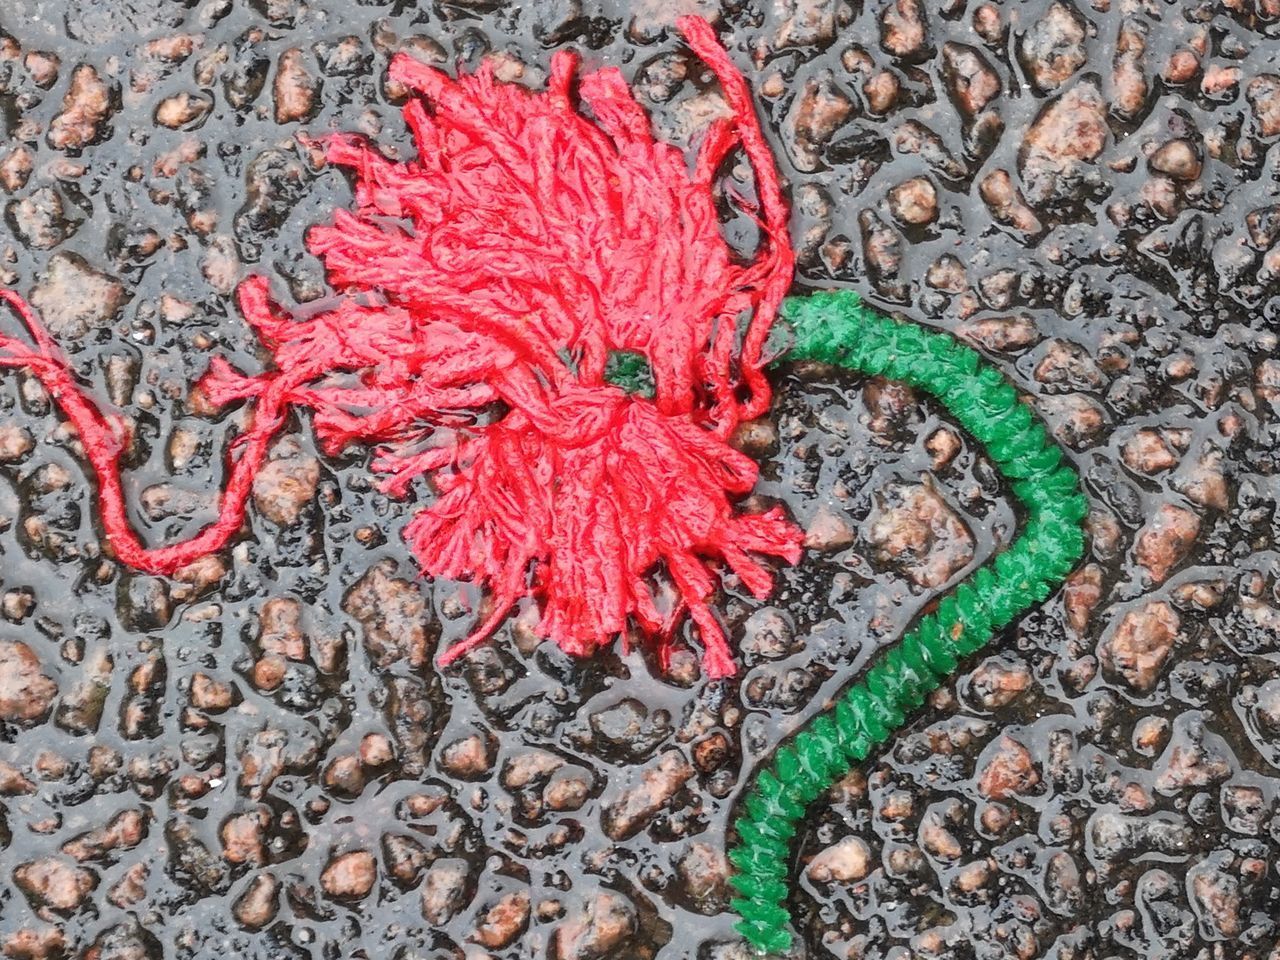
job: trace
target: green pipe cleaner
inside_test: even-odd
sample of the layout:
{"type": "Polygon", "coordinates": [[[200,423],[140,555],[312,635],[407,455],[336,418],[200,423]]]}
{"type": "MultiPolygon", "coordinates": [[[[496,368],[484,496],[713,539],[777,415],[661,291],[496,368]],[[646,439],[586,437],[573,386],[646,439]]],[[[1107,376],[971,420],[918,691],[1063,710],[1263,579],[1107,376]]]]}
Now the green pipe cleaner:
{"type": "Polygon", "coordinates": [[[812,720],[775,754],[770,765],[758,773],[743,800],[735,827],[739,839],[728,856],[737,871],[731,882],[741,896],[732,905],[741,919],[735,928],[761,952],[786,952],[792,944],[787,903],[794,837],[807,808],[875,748],[894,734],[962,659],[983,648],[997,631],[1051,595],[1085,551],[1082,522],[1089,509],[1076,474],[1036,417],[998,370],[984,361],[976,351],[945,334],[897,321],[866,306],[855,293],[840,290],[787,299],[781,313],[794,329],[795,342],[785,359],[822,361],[865,375],[899,380],[935,397],[985,449],[1025,509],[1026,521],[1020,535],[1001,553],[961,582],[840,696],[834,706],[812,720]]]}

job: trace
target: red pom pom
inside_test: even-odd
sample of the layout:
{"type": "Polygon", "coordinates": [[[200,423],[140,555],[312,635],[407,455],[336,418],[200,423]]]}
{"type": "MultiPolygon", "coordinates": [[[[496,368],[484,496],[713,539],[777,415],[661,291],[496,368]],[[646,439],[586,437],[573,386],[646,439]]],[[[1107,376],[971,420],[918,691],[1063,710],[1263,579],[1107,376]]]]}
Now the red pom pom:
{"type": "MultiPolygon", "coordinates": [[[[250,279],[239,290],[241,309],[273,356],[274,371],[251,378],[216,360],[200,386],[213,404],[254,399],[254,423],[241,440],[219,521],[189,543],[149,551],[129,528],[121,503],[104,510],[104,523],[121,560],[166,573],[225,543],[240,525],[251,479],[289,404],[308,407],[325,450],[336,452],[353,443],[377,443],[385,490],[402,495],[415,478],[430,473],[440,496],[413,520],[405,535],[426,574],[478,582],[493,596],[494,611],[469,639],[443,655],[446,663],[485,639],[523,595],[541,600],[540,632],[574,654],[590,654],[635,624],[665,658],[673,631],[687,610],[701,630],[708,676],[732,675],[734,661],[707,602],[725,564],[758,596],[771,590],[771,576],[754,556],[798,560],[802,533],[779,513],[743,514],[733,504],[755,484],[756,466],[726,443],[735,426],[765,411],[770,399],[761,350],[793,272],[785,202],[745,84],[705,21],[685,17],[679,27],[718,77],[734,118],[710,126],[692,168],[680,151],[653,138],[647,117],[615,68],[585,74],[576,87],[591,120],[574,104],[575,57],[556,53],[545,93],[496,82],[489,68],[455,79],[401,54],[391,63],[390,76],[414,92],[403,113],[417,144],[417,159],[392,162],[360,138],[334,137],[327,158],[355,172],[355,208],[310,231],[308,242],[344,299],[333,309],[299,321],[270,303],[265,278],[250,279]],[[737,259],[721,234],[712,186],[723,160],[739,144],[755,170],[761,249],[752,263],[737,259]],[[652,373],[652,398],[622,391],[606,377],[611,356],[640,354],[652,373]],[[673,609],[660,610],[648,582],[661,566],[679,597],[673,609]]],[[[88,444],[109,441],[101,420],[68,409],[88,444]]],[[[105,450],[90,456],[100,474],[116,470],[105,450]]],[[[118,472],[103,494],[118,499],[118,472]]]]}

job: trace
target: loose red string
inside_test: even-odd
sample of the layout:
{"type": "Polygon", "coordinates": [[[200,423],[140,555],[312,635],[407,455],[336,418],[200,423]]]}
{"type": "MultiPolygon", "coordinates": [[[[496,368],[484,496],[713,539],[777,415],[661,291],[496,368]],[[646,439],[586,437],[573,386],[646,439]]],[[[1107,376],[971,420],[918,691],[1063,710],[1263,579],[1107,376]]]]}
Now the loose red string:
{"type": "Polygon", "coordinates": [[[356,442],[379,445],[373,465],[391,494],[403,495],[418,476],[430,475],[438,496],[411,521],[404,536],[427,575],[475,581],[492,596],[492,609],[474,633],[440,658],[446,664],[485,640],[524,595],[541,601],[539,632],[573,654],[586,655],[635,627],[665,660],[685,612],[699,628],[709,677],[729,676],[736,669],[724,633],[708,603],[724,564],[761,597],[773,587],[761,555],[798,561],[802,533],[777,509],[750,515],[734,506],[755,485],[757,465],[726,442],[737,424],[762,413],[771,401],[761,351],[793,272],[785,200],[745,82],[705,21],[689,16],[677,22],[687,42],[719,79],[734,120],[711,125],[691,172],[682,152],[653,138],[648,118],[615,68],[582,75],[577,90],[593,121],[573,106],[574,55],[556,53],[545,94],[496,82],[489,67],[456,79],[399,54],[389,74],[416,94],[403,110],[419,151],[415,160],[392,162],[361,138],[332,137],[327,158],[355,173],[355,208],[310,231],[308,245],[343,298],[335,308],[304,320],[290,318],[271,302],[265,277],[251,278],[238,289],[240,308],[274,359],[272,371],[248,377],[217,358],[199,386],[215,405],[252,400],[253,421],[233,445],[217,521],[185,543],[148,549],[131,529],[117,462],[128,438],[82,389],[30,309],[14,293],[1,293],[25,320],[36,347],[0,336],[0,366],[31,369],[74,425],[98,479],[103,525],[115,556],[132,567],[166,575],[223,546],[241,529],[254,478],[291,405],[309,408],[323,448],[334,453],[356,442]],[[739,144],[754,170],[762,239],[755,260],[743,264],[728,248],[720,229],[712,187],[723,159],[739,144]],[[654,397],[626,393],[605,377],[610,355],[620,351],[642,354],[652,370],[654,397]],[[675,601],[660,604],[650,584],[660,568],[674,587],[675,601]]]}

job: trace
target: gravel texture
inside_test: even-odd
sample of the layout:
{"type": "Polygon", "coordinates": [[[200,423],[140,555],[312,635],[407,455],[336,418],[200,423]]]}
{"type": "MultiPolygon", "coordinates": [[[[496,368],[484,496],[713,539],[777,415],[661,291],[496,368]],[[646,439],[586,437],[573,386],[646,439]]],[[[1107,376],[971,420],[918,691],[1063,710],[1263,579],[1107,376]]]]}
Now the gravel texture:
{"type": "MultiPolygon", "coordinates": [[[[688,146],[725,105],[667,26],[682,11],[716,17],[755,90],[791,191],[802,284],[852,284],[877,305],[950,330],[979,347],[1026,393],[1074,458],[1092,501],[1090,557],[1066,587],[958,674],[904,732],[814,809],[796,866],[798,922],[809,958],[1280,959],[1280,146],[1280,4],[1273,0],[918,0],[714,2],[280,0],[6,0],[0,11],[0,280],[31,296],[83,374],[135,422],[135,518],[159,542],[207,520],[223,442],[238,413],[215,421],[186,390],[215,348],[251,368],[253,339],[227,298],[243,276],[265,271],[298,307],[329,295],[302,234],[351,196],[344,178],[319,164],[314,135],[358,129],[401,151],[407,140],[383,69],[397,49],[450,68],[492,58],[502,79],[540,84],[553,46],[576,45],[589,62],[621,64],[664,137],[688,146]]],[[[399,533],[415,508],[373,493],[364,456],[321,458],[299,422],[258,478],[249,528],[236,547],[169,580],[133,575],[103,555],[75,442],[28,377],[0,380],[0,952],[11,959],[255,958],[745,960],[726,911],[724,832],[745,774],[938,594],[1012,537],[1018,520],[990,465],[933,406],[898,385],[785,369],[773,415],[740,431],[739,444],[768,463],[758,495],[783,500],[807,531],[809,554],[765,604],[730,582],[720,606],[746,667],[739,683],[706,684],[688,654],[664,677],[637,652],[576,662],[532,636],[532,610],[444,676],[430,666],[436,649],[467,634],[479,599],[466,585],[416,580],[399,533]]],[[[754,227],[736,217],[724,229],[749,248],[754,227]]]]}

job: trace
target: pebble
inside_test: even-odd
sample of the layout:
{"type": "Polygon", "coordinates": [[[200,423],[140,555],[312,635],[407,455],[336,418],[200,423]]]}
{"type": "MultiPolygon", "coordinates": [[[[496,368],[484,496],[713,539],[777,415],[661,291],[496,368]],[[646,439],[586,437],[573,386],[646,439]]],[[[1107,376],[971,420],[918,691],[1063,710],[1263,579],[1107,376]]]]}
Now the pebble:
{"type": "Polygon", "coordinates": [[[936,189],[927,178],[917,177],[900,183],[891,189],[888,196],[890,212],[899,222],[909,226],[921,226],[933,222],[938,217],[938,201],[936,189]]]}
{"type": "Polygon", "coordinates": [[[274,86],[274,115],[277,124],[287,124],[310,119],[317,108],[320,82],[307,68],[303,51],[299,48],[291,48],[283,53],[278,61],[274,86]]]}
{"type": "Polygon", "coordinates": [[[232,908],[233,915],[240,925],[251,930],[258,930],[268,925],[277,916],[279,883],[271,873],[258,873],[250,882],[246,889],[236,900],[232,908]]]}
{"type": "Polygon", "coordinates": [[[440,760],[441,767],[451,775],[462,780],[478,780],[486,778],[493,767],[494,759],[494,746],[491,737],[481,732],[456,740],[444,747],[440,760]]]}
{"type": "Polygon", "coordinates": [[[710,916],[721,913],[728,905],[730,865],[722,851],[705,842],[693,842],[680,857],[676,866],[676,872],[685,895],[692,901],[697,912],[710,916]]]}
{"type": "Polygon", "coordinates": [[[52,256],[32,291],[30,301],[51,333],[59,339],[72,340],[84,337],[89,331],[107,328],[117,319],[127,299],[123,284],[115,277],[95,269],[81,255],[61,252],[52,256]]]}
{"type": "Polygon", "coordinates": [[[1083,79],[1045,107],[1025,135],[1019,157],[1019,169],[1028,201],[1034,207],[1075,195],[1079,188],[1095,181],[1098,174],[1089,168],[1105,147],[1109,133],[1106,118],[1106,103],[1096,82],[1091,79],[1083,79]]]}
{"type": "Polygon", "coordinates": [[[1127,613],[1113,632],[1103,640],[1098,649],[1099,658],[1105,669],[1120,676],[1137,693],[1147,693],[1154,689],[1176,642],[1181,625],[1179,616],[1168,603],[1161,601],[1149,601],[1143,606],[1127,613]]]}
{"type": "Polygon", "coordinates": [[[1033,679],[1030,671],[1025,664],[1002,657],[992,657],[984,661],[968,678],[967,685],[971,699],[984,709],[990,711],[1008,705],[1032,685],[1033,679]]]}
{"type": "Polygon", "coordinates": [[[0,424],[0,463],[16,463],[24,459],[34,448],[34,438],[28,429],[13,421],[0,424]]]}
{"type": "Polygon", "coordinates": [[[4,956],[13,960],[55,960],[65,955],[66,939],[62,931],[54,927],[25,927],[6,934],[1,948],[4,956]]]}
{"type": "Polygon", "coordinates": [[[881,115],[888,114],[895,106],[900,96],[901,84],[896,75],[889,70],[882,70],[868,77],[863,84],[863,92],[869,111],[874,114],[881,115]]]}
{"type": "MultiPolygon", "coordinates": [[[[778,0],[773,5],[774,15],[780,22],[774,38],[774,47],[778,49],[816,47],[822,47],[831,43],[836,37],[836,5],[822,0],[778,0]]],[[[719,7],[713,4],[708,4],[718,15],[719,7]]],[[[668,6],[666,2],[657,2],[655,6],[668,6]]]]}
{"type": "MultiPolygon", "coordinates": [[[[1252,79],[1246,89],[1246,98],[1251,107],[1260,136],[1267,138],[1280,134],[1280,76],[1273,74],[1262,74],[1252,79]]],[[[1220,83],[1215,83],[1215,87],[1220,87],[1220,83]]]]}
{"type": "Polygon", "coordinates": [[[1179,454],[1159,431],[1145,428],[1136,433],[1130,440],[1126,441],[1122,449],[1122,456],[1126,465],[1137,472],[1150,476],[1177,466],[1180,459],[1179,454]]]}
{"type": "Polygon", "coordinates": [[[1056,0],[1022,37],[1018,50],[1020,60],[1040,91],[1053,92],[1062,87],[1086,62],[1087,22],[1074,5],[1064,0],[1056,0]]]}
{"type": "Polygon", "coordinates": [[[784,129],[787,134],[786,141],[796,168],[806,173],[820,169],[824,152],[836,133],[854,113],[854,103],[829,72],[819,78],[809,79],[797,96],[784,122],[784,129]]]}
{"type": "Polygon", "coordinates": [[[234,693],[231,685],[202,673],[197,673],[192,676],[190,691],[192,705],[200,709],[212,712],[220,712],[229,709],[234,701],[234,693]]]}
{"type": "Polygon", "coordinates": [[[1103,580],[1102,569],[1095,563],[1090,563],[1074,571],[1067,579],[1063,588],[1064,605],[1066,609],[1068,626],[1079,636],[1085,635],[1093,611],[1097,606],[1101,598],[1103,589],[1103,580]]]}
{"type": "Polygon", "coordinates": [[[11,202],[7,208],[7,215],[17,235],[28,247],[38,250],[49,250],[59,245],[74,233],[75,225],[69,220],[60,194],[50,187],[42,187],[25,198],[11,202]]]}
{"type": "Polygon", "coordinates": [[[1196,713],[1184,713],[1174,721],[1172,735],[1166,749],[1154,766],[1156,790],[1168,796],[1186,790],[1199,790],[1215,786],[1230,778],[1239,765],[1226,743],[1206,730],[1203,716],[1196,713]]]}
{"type": "Polygon", "coordinates": [[[868,523],[867,538],[882,562],[895,564],[914,583],[923,588],[937,587],[946,582],[974,558],[974,540],[966,525],[931,484],[917,484],[906,488],[894,488],[881,498],[868,523]]]}
{"type": "Polygon", "coordinates": [[[1245,928],[1245,899],[1240,880],[1228,873],[1221,857],[1212,857],[1193,868],[1190,883],[1192,904],[1197,914],[1212,930],[1217,940],[1229,941],[1240,936],[1245,928]]]}
{"type": "Polygon", "coordinates": [[[477,943],[490,950],[500,950],[509,946],[517,940],[527,927],[530,915],[530,894],[522,890],[506,894],[484,912],[472,938],[477,943]]]}
{"type": "Polygon", "coordinates": [[[16,193],[25,187],[34,168],[34,156],[29,148],[21,144],[16,144],[6,151],[0,161],[0,184],[8,193],[16,193]]]}
{"type": "Polygon", "coordinates": [[[428,655],[427,623],[428,617],[426,602],[419,587],[406,580],[394,577],[395,565],[393,561],[381,561],[369,569],[353,587],[343,601],[342,610],[356,619],[362,628],[364,645],[374,663],[383,668],[402,660],[415,669],[426,664],[428,655]]]}
{"type": "Polygon", "coordinates": [[[1112,112],[1126,121],[1133,121],[1140,117],[1148,101],[1150,90],[1145,69],[1148,30],[1144,23],[1133,19],[1125,19],[1122,24],[1117,37],[1112,72],[1113,95],[1112,112]]]}
{"type": "Polygon", "coordinates": [[[446,924],[465,907],[473,895],[469,890],[470,871],[465,861],[451,858],[445,858],[436,861],[431,865],[421,886],[421,907],[423,915],[430,923],[441,926],[446,924]]]}
{"type": "Polygon", "coordinates": [[[172,129],[189,129],[206,116],[212,107],[212,102],[199,94],[183,92],[164,99],[156,108],[155,119],[159,125],[172,129]]]}
{"type": "Polygon", "coordinates": [[[983,756],[979,763],[977,790],[982,796],[995,801],[1029,793],[1041,782],[1028,748],[1010,736],[1002,735],[983,756]]]}
{"type": "Polygon", "coordinates": [[[77,910],[97,884],[97,876],[90,871],[57,857],[47,857],[19,864],[13,871],[13,877],[18,886],[33,904],[45,906],[56,911],[69,912],[77,910]]]}
{"type": "Polygon", "coordinates": [[[848,884],[855,883],[867,877],[872,867],[871,852],[865,841],[858,837],[849,836],[823,850],[813,858],[805,869],[809,879],[816,883],[837,883],[848,884]]]}
{"type": "Polygon", "coordinates": [[[1194,181],[1200,177],[1202,166],[1194,145],[1187,140],[1178,138],[1168,141],[1160,146],[1149,158],[1149,164],[1152,170],[1165,174],[1178,181],[1194,181]]]}
{"type": "Polygon", "coordinates": [[[924,10],[920,0],[887,0],[880,18],[880,29],[881,45],[889,54],[902,59],[911,59],[924,52],[927,42],[927,30],[924,18],[924,10]]]}
{"type": "Polygon", "coordinates": [[[1162,504],[1140,533],[1135,548],[1135,559],[1147,571],[1154,583],[1163,583],[1172,571],[1189,555],[1200,533],[1201,523],[1199,516],[1185,508],[1170,504],[1162,504]]]}
{"type": "Polygon", "coordinates": [[[48,141],[51,147],[60,150],[79,150],[91,144],[103,134],[105,125],[111,114],[111,90],[93,66],[84,63],[73,70],[69,88],[63,100],[61,110],[54,118],[49,128],[48,141]]]}
{"type": "Polygon", "coordinates": [[[0,639],[0,720],[19,723],[32,723],[40,721],[47,715],[58,692],[58,683],[43,671],[43,664],[32,648],[22,641],[0,639]]]}
{"type": "Polygon", "coordinates": [[[852,545],[857,540],[857,531],[839,508],[829,505],[823,505],[817,510],[805,529],[805,549],[828,553],[841,551],[852,545]]]}
{"type": "Polygon", "coordinates": [[[335,898],[347,900],[358,900],[368,896],[377,878],[377,869],[376,862],[372,854],[364,850],[357,850],[342,854],[332,859],[321,874],[321,886],[328,895],[335,898]]]}
{"type": "Polygon", "coordinates": [[[1005,30],[1000,11],[995,3],[981,3],[975,7],[972,17],[973,30],[988,44],[993,46],[1001,43],[1004,36],[1005,30]]]}
{"type": "Polygon", "coordinates": [[[949,41],[942,47],[942,74],[952,101],[967,120],[975,119],[1001,92],[1001,83],[998,76],[980,51],[976,47],[949,41]]]}
{"type": "Polygon", "coordinates": [[[376,733],[367,734],[361,739],[359,753],[362,764],[373,769],[385,766],[395,760],[394,747],[386,736],[376,733]]]}
{"type": "Polygon", "coordinates": [[[90,831],[77,837],[63,845],[62,852],[80,862],[104,860],[115,851],[130,849],[137,846],[147,835],[148,814],[140,809],[128,809],[117,814],[101,829],[90,831]]]}
{"type": "Polygon", "coordinates": [[[316,457],[303,452],[299,443],[293,438],[286,438],[277,444],[268,460],[254,477],[253,495],[255,507],[272,522],[284,527],[294,526],[301,519],[307,506],[314,500],[320,477],[320,464],[316,457]]]}
{"type": "Polygon", "coordinates": [[[552,960],[606,960],[635,932],[638,918],[634,905],[620,893],[606,892],[597,895],[582,908],[569,914],[560,924],[553,935],[551,951],[552,960]]]}
{"type": "Polygon", "coordinates": [[[228,819],[223,825],[220,832],[224,858],[231,863],[261,865],[266,861],[266,837],[265,832],[270,823],[270,816],[264,807],[252,811],[238,814],[228,819]]]}
{"type": "Polygon", "coordinates": [[[645,827],[655,815],[670,804],[678,790],[694,776],[695,770],[679,752],[671,751],[662,755],[658,762],[643,771],[637,784],[626,790],[603,811],[604,831],[611,839],[619,841],[632,837],[645,827]]]}

